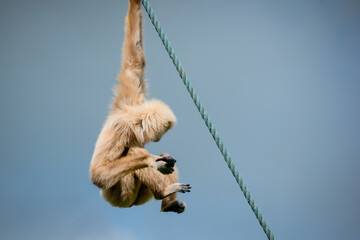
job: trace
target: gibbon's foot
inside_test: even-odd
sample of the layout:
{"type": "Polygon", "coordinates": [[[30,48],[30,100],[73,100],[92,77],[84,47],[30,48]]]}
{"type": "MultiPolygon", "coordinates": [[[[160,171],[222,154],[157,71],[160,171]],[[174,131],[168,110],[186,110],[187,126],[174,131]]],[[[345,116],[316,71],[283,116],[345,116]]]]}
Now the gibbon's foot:
{"type": "Polygon", "coordinates": [[[165,190],[163,198],[164,198],[174,193],[179,192],[183,193],[190,192],[191,186],[190,188],[190,184],[174,183],[170,185],[165,189],[165,190]]]}
{"type": "Polygon", "coordinates": [[[163,207],[161,211],[164,212],[175,212],[179,214],[185,211],[186,206],[185,202],[181,202],[181,201],[176,200],[172,202],[167,205],[168,206],[163,207]]]}
{"type": "Polygon", "coordinates": [[[173,157],[168,154],[164,153],[159,156],[161,157],[156,160],[157,170],[161,172],[163,174],[171,174],[174,170],[174,168],[176,161],[173,157]]]}

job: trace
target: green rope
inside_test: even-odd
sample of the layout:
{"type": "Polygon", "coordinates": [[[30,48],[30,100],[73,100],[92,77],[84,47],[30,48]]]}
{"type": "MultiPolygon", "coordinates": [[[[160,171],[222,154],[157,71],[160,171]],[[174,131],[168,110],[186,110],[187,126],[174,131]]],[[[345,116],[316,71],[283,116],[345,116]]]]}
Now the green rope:
{"type": "Polygon", "coordinates": [[[232,160],[225,146],[213,124],[210,120],[208,115],[205,109],[191,83],[187,78],[185,71],[183,69],[181,64],[173,50],[168,39],[155,15],[153,10],[147,0],[142,0],[142,3],[151,20],[169,55],[172,61],[184,83],[192,98],[205,123],[213,137],[225,160],[229,168],[234,176],[250,206],[263,229],[269,240],[274,240],[274,236],[253,199],[250,193],[232,160]]]}

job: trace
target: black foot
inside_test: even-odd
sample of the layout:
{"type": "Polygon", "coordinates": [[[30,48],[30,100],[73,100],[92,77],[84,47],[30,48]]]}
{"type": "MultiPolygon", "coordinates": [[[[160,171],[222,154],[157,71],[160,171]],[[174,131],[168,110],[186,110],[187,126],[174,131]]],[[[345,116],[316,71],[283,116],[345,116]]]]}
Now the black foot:
{"type": "Polygon", "coordinates": [[[176,161],[173,157],[168,154],[164,153],[165,154],[161,154],[159,159],[156,160],[157,165],[157,170],[164,174],[171,174],[174,170],[174,168],[176,161]]]}
{"type": "Polygon", "coordinates": [[[170,203],[161,210],[164,212],[175,212],[179,214],[185,211],[186,205],[185,203],[177,200],[174,201],[170,203]]]}

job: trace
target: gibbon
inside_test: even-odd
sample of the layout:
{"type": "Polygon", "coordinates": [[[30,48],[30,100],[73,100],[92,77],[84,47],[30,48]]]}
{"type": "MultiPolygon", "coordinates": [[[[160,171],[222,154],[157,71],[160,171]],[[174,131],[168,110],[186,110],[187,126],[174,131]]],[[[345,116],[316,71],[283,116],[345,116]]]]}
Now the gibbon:
{"type": "Polygon", "coordinates": [[[190,192],[190,185],[178,183],[178,174],[174,158],[168,154],[154,155],[148,152],[143,146],[148,142],[157,142],[176,123],[176,117],[167,104],[155,99],[145,100],[146,83],[144,78],[145,58],[143,48],[141,0],[129,0],[129,7],[125,25],[125,37],[123,45],[123,57],[120,72],[117,79],[119,83],[115,90],[115,97],[109,114],[96,143],[90,166],[90,178],[95,185],[99,187],[101,196],[113,206],[124,208],[144,204],[153,197],[158,200],[162,199],[161,211],[181,213],[185,210],[185,203],[177,200],[177,192],[190,192]]]}

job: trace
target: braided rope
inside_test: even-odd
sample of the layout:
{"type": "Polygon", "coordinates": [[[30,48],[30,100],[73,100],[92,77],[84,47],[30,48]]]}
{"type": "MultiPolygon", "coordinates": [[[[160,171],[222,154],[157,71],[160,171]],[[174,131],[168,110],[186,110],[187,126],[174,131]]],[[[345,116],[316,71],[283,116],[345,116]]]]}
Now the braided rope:
{"type": "Polygon", "coordinates": [[[174,52],[167,37],[164,32],[152,8],[147,0],[142,0],[142,3],[152,22],[175,67],[183,81],[204,121],[209,130],[212,135],[226,162],[228,166],[235,178],[238,184],[246,199],[263,229],[269,240],[274,240],[274,236],[253,199],[250,193],[232,160],[230,155],[209,117],[196,92],[191,83],[187,78],[187,76],[178,58],[174,52]]]}

